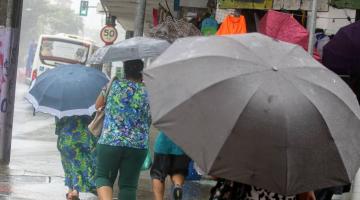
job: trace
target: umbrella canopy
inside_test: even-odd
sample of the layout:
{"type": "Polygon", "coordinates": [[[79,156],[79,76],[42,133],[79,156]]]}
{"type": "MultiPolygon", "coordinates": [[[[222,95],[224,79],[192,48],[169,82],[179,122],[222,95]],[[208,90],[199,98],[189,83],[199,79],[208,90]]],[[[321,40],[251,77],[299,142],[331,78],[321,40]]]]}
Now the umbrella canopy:
{"type": "Polygon", "coordinates": [[[155,60],[145,72],[145,82],[149,91],[151,108],[154,125],[162,130],[190,156],[206,172],[212,175],[252,185],[285,195],[290,195],[321,188],[347,184],[352,180],[360,164],[360,109],[355,96],[347,85],[336,75],[317,62],[299,46],[275,40],[258,33],[224,37],[203,37],[180,39],[155,60]]]}
{"type": "Polygon", "coordinates": [[[150,37],[162,39],[166,40],[172,43],[177,39],[180,38],[192,36],[201,36],[202,34],[201,32],[194,24],[190,23],[183,19],[178,20],[168,16],[162,23],[151,29],[150,28],[149,35],[150,37]]]}
{"type": "Polygon", "coordinates": [[[66,116],[83,115],[92,115],[95,111],[95,107],[94,105],[97,97],[102,89],[108,81],[108,79],[104,73],[96,69],[79,65],[61,65],[53,69],[49,70],[42,74],[37,78],[25,98],[34,106],[36,112],[37,111],[47,113],[61,118],[66,116]]]}
{"type": "Polygon", "coordinates": [[[269,36],[276,39],[287,42],[297,44],[301,46],[305,49],[309,48],[307,47],[308,43],[309,33],[301,24],[297,22],[291,14],[284,13],[271,10],[261,19],[260,23],[259,32],[269,36]]]}
{"type": "MultiPolygon", "coordinates": [[[[275,39],[299,45],[303,47],[306,51],[308,49],[309,33],[306,28],[305,28],[290,14],[280,12],[272,10],[269,10],[263,18],[261,19],[259,27],[259,32],[263,34],[267,35],[275,39]]],[[[320,60],[320,56],[315,49],[314,56],[315,59],[320,60]]]]}
{"type": "Polygon", "coordinates": [[[323,64],[330,69],[338,74],[349,75],[360,72],[360,21],[359,21],[342,28],[341,28],[331,41],[326,45],[324,46],[323,53],[323,64]]]}
{"type": "Polygon", "coordinates": [[[170,46],[170,43],[164,40],[150,38],[142,37],[136,37],[119,42],[115,44],[98,49],[90,59],[89,62],[91,64],[97,64],[113,62],[118,61],[124,61],[138,59],[151,58],[159,56],[160,54],[170,46]]]}

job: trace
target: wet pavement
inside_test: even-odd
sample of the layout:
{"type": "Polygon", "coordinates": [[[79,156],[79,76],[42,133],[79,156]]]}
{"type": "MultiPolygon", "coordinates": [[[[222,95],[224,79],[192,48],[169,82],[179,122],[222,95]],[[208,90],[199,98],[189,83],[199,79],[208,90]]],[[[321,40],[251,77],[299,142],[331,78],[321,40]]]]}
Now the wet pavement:
{"type": "MultiPolygon", "coordinates": [[[[11,162],[9,166],[0,166],[0,200],[61,200],[65,199],[66,188],[63,183],[63,172],[60,160],[59,154],[56,148],[56,141],[57,137],[54,133],[55,126],[53,117],[49,115],[38,113],[33,117],[32,106],[24,99],[24,95],[27,91],[28,85],[19,82],[17,83],[16,98],[13,134],[11,162]]],[[[184,200],[203,200],[208,199],[209,188],[214,184],[212,181],[202,181],[200,182],[187,182],[184,188],[184,200]]],[[[151,183],[148,171],[144,171],[141,175],[138,191],[138,200],[152,200],[151,183]]],[[[98,199],[94,195],[81,193],[79,197],[83,200],[87,200],[98,199]]],[[[170,185],[167,191],[167,196],[170,196],[170,185]]],[[[155,130],[151,136],[153,142],[155,130]]]]}

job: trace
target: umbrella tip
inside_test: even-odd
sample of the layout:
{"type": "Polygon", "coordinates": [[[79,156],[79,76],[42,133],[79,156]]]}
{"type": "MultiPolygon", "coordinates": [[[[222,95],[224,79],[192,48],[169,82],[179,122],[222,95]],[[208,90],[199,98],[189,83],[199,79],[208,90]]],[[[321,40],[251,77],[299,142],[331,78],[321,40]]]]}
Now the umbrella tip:
{"type": "Polygon", "coordinates": [[[274,71],[279,71],[279,69],[275,66],[273,66],[272,69],[274,71]]]}

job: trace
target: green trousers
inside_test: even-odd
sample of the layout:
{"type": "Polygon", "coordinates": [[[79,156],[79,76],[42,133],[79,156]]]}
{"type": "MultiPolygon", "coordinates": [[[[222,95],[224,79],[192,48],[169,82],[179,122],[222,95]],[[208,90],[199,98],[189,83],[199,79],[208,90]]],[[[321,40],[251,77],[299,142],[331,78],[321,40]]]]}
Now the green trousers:
{"type": "Polygon", "coordinates": [[[113,187],[115,181],[118,173],[119,173],[119,178],[118,183],[119,189],[118,200],[136,200],[136,193],[138,185],[138,182],[142,165],[146,157],[147,150],[123,147],[112,146],[99,144],[97,146],[97,155],[96,180],[96,187],[99,188],[105,186],[113,187]]]}

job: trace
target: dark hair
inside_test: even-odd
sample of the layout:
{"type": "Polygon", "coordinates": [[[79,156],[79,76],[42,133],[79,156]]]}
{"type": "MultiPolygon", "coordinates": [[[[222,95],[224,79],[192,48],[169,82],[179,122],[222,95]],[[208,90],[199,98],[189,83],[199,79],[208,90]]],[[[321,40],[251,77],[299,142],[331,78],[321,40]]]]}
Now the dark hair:
{"type": "Polygon", "coordinates": [[[142,71],[144,67],[144,65],[143,61],[138,59],[139,60],[133,60],[125,61],[124,64],[124,70],[125,78],[130,78],[138,80],[141,80],[142,78],[142,71]]]}
{"type": "Polygon", "coordinates": [[[315,33],[325,33],[324,29],[316,28],[315,31],[315,33]]]}

